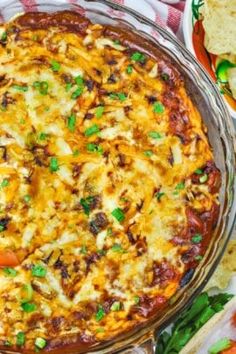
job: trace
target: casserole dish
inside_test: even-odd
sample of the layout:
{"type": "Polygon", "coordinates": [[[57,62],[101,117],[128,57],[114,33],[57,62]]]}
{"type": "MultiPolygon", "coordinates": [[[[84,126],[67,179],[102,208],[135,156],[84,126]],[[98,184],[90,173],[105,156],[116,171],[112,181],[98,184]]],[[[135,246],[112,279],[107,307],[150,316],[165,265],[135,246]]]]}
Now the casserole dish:
{"type": "MultiPolygon", "coordinates": [[[[214,151],[214,156],[222,176],[222,185],[220,195],[220,199],[221,207],[219,219],[208,249],[202,262],[188,286],[179,291],[176,296],[161,313],[155,314],[146,322],[133,330],[121,335],[115,339],[99,346],[90,347],[89,350],[105,352],[114,352],[121,349],[127,348],[134,340],[144,336],[155,328],[159,329],[167,323],[172,317],[176,310],[180,309],[181,305],[186,304],[187,299],[191,299],[196,290],[200,290],[207,278],[211,273],[223,250],[230,233],[232,227],[234,212],[232,207],[234,192],[234,183],[233,185],[234,171],[233,136],[230,120],[225,112],[220,99],[215,105],[215,99],[209,91],[207,86],[211,84],[195,63],[193,64],[185,59],[189,55],[179,46],[180,52],[177,52],[177,43],[162,30],[158,28],[154,28],[149,27],[150,22],[140,17],[130,11],[127,16],[122,14],[123,8],[118,6],[119,13],[113,12],[117,9],[115,5],[111,5],[107,2],[80,1],[80,8],[74,5],[68,6],[69,5],[47,4],[43,3],[38,5],[38,10],[46,12],[68,9],[81,12],[81,6],[85,11],[86,16],[94,22],[108,23],[117,26],[116,14],[120,17],[131,16],[130,21],[136,25],[138,30],[142,22],[142,34],[145,39],[143,49],[147,51],[149,38],[148,33],[150,33],[158,38],[157,45],[170,57],[174,60],[179,69],[185,77],[187,90],[192,99],[199,109],[208,128],[210,141],[214,151]],[[109,18],[107,19],[102,9],[109,11],[109,18]],[[206,97],[202,94],[205,89],[210,94],[206,97]],[[225,120],[222,119],[222,111],[225,115],[225,120]],[[192,75],[193,71],[195,75],[194,81],[192,75]],[[178,64],[181,58],[182,64],[178,64]],[[208,101],[211,97],[213,101],[208,101]],[[182,66],[184,62],[186,66],[182,66]]],[[[21,11],[15,3],[3,8],[3,13],[5,21],[21,11]]],[[[88,349],[82,348],[78,348],[75,346],[68,349],[68,353],[88,351],[88,349]]],[[[28,8],[25,4],[25,11],[34,9],[32,3],[28,8]]],[[[58,63],[54,63],[54,71],[59,71],[58,63]]],[[[124,26],[128,24],[124,20],[118,23],[124,26]]],[[[52,166],[53,171],[56,166],[52,166]]]]}

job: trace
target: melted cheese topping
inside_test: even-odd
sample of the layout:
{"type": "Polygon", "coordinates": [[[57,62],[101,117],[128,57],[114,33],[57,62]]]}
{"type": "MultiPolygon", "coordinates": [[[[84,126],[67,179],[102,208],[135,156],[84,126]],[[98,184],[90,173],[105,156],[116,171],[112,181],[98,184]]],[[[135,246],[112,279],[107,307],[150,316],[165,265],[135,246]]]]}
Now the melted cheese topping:
{"type": "Polygon", "coordinates": [[[181,81],[174,87],[159,69],[159,62],[146,56],[144,60],[120,43],[103,36],[101,25],[89,25],[86,37],[65,31],[58,27],[34,30],[23,28],[13,31],[12,24],[6,24],[0,31],[7,31],[7,37],[0,46],[0,210],[0,265],[0,338],[2,345],[15,345],[17,333],[24,332],[26,338],[23,347],[34,348],[36,337],[49,340],[76,333],[99,342],[112,337],[146,320],[144,309],[149,310],[144,300],[165,302],[176,292],[187,267],[181,255],[193,247],[190,238],[176,244],[172,240],[188,226],[186,210],[189,206],[202,212],[210,209],[219,194],[211,193],[206,183],[191,184],[191,175],[212,160],[212,155],[199,114],[188,97],[181,81]],[[179,133],[171,128],[170,117],[181,108],[188,123],[184,132],[188,139],[184,144],[179,133]],[[18,258],[19,266],[8,268],[1,259],[10,250],[18,258]],[[178,108],[172,108],[167,99],[172,94],[179,103],[178,108]]]}

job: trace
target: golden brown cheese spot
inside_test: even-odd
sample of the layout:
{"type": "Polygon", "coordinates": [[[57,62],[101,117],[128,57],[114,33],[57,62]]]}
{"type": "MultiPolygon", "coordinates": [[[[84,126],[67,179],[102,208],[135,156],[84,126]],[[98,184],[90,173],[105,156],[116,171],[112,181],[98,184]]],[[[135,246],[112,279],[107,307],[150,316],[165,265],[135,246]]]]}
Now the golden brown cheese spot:
{"type": "Polygon", "coordinates": [[[220,186],[220,173],[214,164],[212,153],[201,118],[189,98],[180,75],[168,60],[159,54],[149,56],[132,48],[131,39],[109,27],[94,25],[78,15],[66,12],[53,15],[28,14],[2,26],[1,31],[7,33],[6,41],[0,44],[0,286],[0,347],[15,346],[17,334],[22,331],[25,335],[24,349],[34,349],[36,338],[45,338],[48,350],[65,346],[86,346],[111,338],[141,323],[167,303],[173,294],[189,280],[206,248],[218,214],[218,193],[220,186]]]}

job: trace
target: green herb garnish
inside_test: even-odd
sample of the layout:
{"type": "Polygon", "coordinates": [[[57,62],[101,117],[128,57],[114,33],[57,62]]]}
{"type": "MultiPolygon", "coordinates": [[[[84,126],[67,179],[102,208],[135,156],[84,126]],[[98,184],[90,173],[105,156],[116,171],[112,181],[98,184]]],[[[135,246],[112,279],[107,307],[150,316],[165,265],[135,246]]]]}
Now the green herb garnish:
{"type": "Polygon", "coordinates": [[[126,94],[124,93],[111,93],[109,96],[110,98],[116,100],[114,99],[118,99],[122,102],[124,102],[127,98],[126,94]]]}
{"type": "Polygon", "coordinates": [[[79,87],[73,92],[71,97],[72,99],[76,99],[82,95],[84,88],[85,87],[80,86],[82,87],[79,87]]]}
{"type": "Polygon", "coordinates": [[[25,92],[29,91],[28,90],[28,87],[27,86],[13,85],[12,88],[18,91],[25,92]]]}
{"type": "Polygon", "coordinates": [[[203,174],[203,170],[199,169],[197,169],[193,172],[198,175],[199,175],[203,174]]]}
{"type": "Polygon", "coordinates": [[[158,192],[154,195],[156,196],[158,202],[161,200],[162,196],[166,195],[165,194],[164,192],[158,192]]]}
{"type": "Polygon", "coordinates": [[[131,60],[135,61],[136,62],[144,63],[146,59],[146,57],[143,53],[137,52],[133,53],[131,56],[131,60]]]}
{"type": "Polygon", "coordinates": [[[33,83],[33,87],[37,89],[41,95],[47,95],[48,93],[48,89],[49,87],[48,82],[44,81],[37,81],[33,83]]]}
{"type": "Polygon", "coordinates": [[[59,169],[58,159],[56,157],[52,157],[50,160],[50,171],[53,172],[57,172],[59,169]]]}
{"type": "Polygon", "coordinates": [[[3,267],[3,270],[6,276],[10,277],[14,277],[16,276],[18,272],[13,268],[9,267],[5,267],[4,269],[3,267]]]}
{"type": "Polygon", "coordinates": [[[31,285],[32,284],[25,284],[22,289],[23,295],[23,299],[21,301],[22,305],[24,303],[27,303],[31,301],[33,297],[33,289],[31,285]]]}
{"type": "Polygon", "coordinates": [[[83,254],[87,254],[87,249],[85,245],[84,244],[81,248],[80,253],[83,254]]]}
{"type": "Polygon", "coordinates": [[[207,182],[208,178],[208,176],[209,175],[206,174],[202,175],[199,179],[200,183],[202,183],[202,184],[206,182],[207,182]]]}
{"type": "Polygon", "coordinates": [[[76,122],[76,118],[75,114],[72,114],[72,115],[68,117],[67,124],[68,129],[72,132],[76,131],[75,130],[76,122]]]}
{"type": "Polygon", "coordinates": [[[115,311],[113,312],[118,311],[121,309],[121,303],[119,301],[115,301],[112,305],[110,309],[112,310],[110,311],[115,311]]]}
{"type": "Polygon", "coordinates": [[[51,68],[54,72],[58,72],[59,71],[61,67],[60,63],[56,62],[58,61],[52,60],[51,64],[51,68]]]}
{"type": "Polygon", "coordinates": [[[46,268],[40,265],[35,265],[33,266],[31,271],[32,275],[33,276],[41,278],[44,278],[46,276],[47,272],[46,268]]]}
{"type": "Polygon", "coordinates": [[[192,8],[193,18],[196,18],[194,19],[199,20],[200,16],[200,12],[199,10],[202,5],[203,7],[204,1],[205,0],[193,0],[192,3],[192,8]]]}
{"type": "Polygon", "coordinates": [[[165,110],[165,109],[164,105],[160,102],[155,102],[153,105],[153,112],[159,114],[163,113],[165,110]]]}
{"type": "Polygon", "coordinates": [[[25,333],[23,332],[18,332],[16,338],[16,345],[19,346],[23,346],[25,343],[25,333]]]}
{"type": "Polygon", "coordinates": [[[144,152],[144,155],[148,157],[151,157],[153,154],[154,153],[150,150],[148,150],[144,152]]]}
{"type": "Polygon", "coordinates": [[[82,76],[78,75],[75,79],[75,83],[79,86],[83,86],[84,84],[84,80],[82,76]]]}
{"type": "Polygon", "coordinates": [[[202,235],[198,233],[194,235],[191,239],[191,241],[195,244],[197,244],[201,242],[202,240],[202,235]]]}
{"type": "Polygon", "coordinates": [[[112,246],[111,250],[114,252],[121,253],[125,253],[125,251],[121,245],[116,243],[112,246]]]}
{"type": "Polygon", "coordinates": [[[66,92],[68,92],[72,89],[73,85],[72,83],[67,83],[65,88],[66,92]]]}
{"type": "Polygon", "coordinates": [[[42,131],[39,135],[39,140],[43,141],[46,140],[47,136],[47,134],[43,132],[42,131]]]}
{"type": "Polygon", "coordinates": [[[176,191],[179,191],[184,189],[185,187],[185,182],[181,182],[177,184],[175,188],[176,191]]]}
{"type": "Polygon", "coordinates": [[[21,306],[22,310],[27,313],[30,313],[36,311],[37,307],[34,303],[26,302],[27,303],[22,303],[21,306]]]}
{"type": "Polygon", "coordinates": [[[112,214],[112,215],[117,221],[121,223],[122,222],[125,220],[125,215],[123,211],[121,210],[123,209],[117,208],[113,210],[111,214],[112,214]]]}
{"type": "Polygon", "coordinates": [[[102,320],[104,318],[105,314],[105,312],[102,306],[100,304],[98,307],[98,310],[95,317],[98,322],[102,320]]]}
{"type": "Polygon", "coordinates": [[[90,197],[80,199],[80,203],[83,208],[85,214],[88,215],[90,214],[90,209],[92,202],[93,204],[94,198],[93,196],[88,196],[90,197]]]}
{"type": "Polygon", "coordinates": [[[37,339],[36,337],[35,343],[35,347],[39,349],[44,349],[46,347],[47,343],[47,342],[44,338],[38,337],[37,339]]]}
{"type": "Polygon", "coordinates": [[[23,198],[26,203],[29,203],[31,199],[31,196],[27,194],[27,196],[26,194],[23,198]]]}
{"type": "Polygon", "coordinates": [[[2,34],[1,39],[2,42],[6,42],[7,40],[7,33],[5,30],[2,34]]]}
{"type": "Polygon", "coordinates": [[[126,69],[127,74],[130,74],[128,75],[132,74],[133,70],[133,69],[132,65],[128,65],[126,69]]]}
{"type": "Polygon", "coordinates": [[[87,151],[91,152],[95,152],[99,154],[103,154],[103,148],[99,145],[97,145],[93,143],[88,143],[86,147],[87,147],[87,151]]]}
{"type": "Polygon", "coordinates": [[[94,124],[94,125],[86,129],[84,133],[86,137],[89,137],[100,132],[100,129],[97,124],[94,124]]]}
{"type": "Polygon", "coordinates": [[[1,187],[4,188],[8,186],[9,184],[9,180],[5,178],[4,178],[1,184],[1,187]]]}
{"type": "Polygon", "coordinates": [[[101,118],[104,112],[104,106],[100,106],[96,108],[95,114],[96,118],[101,118]]]}
{"type": "Polygon", "coordinates": [[[161,134],[155,131],[150,131],[148,134],[148,136],[154,139],[161,139],[162,138],[161,134]]]}

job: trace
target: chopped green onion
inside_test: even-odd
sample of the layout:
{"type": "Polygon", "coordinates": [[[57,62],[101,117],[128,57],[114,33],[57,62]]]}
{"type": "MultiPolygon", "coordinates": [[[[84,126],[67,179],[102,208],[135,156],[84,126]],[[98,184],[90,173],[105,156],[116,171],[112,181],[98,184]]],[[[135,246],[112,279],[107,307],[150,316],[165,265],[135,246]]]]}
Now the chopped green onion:
{"type": "Polygon", "coordinates": [[[136,61],[134,62],[139,62],[144,63],[146,59],[146,57],[143,53],[137,52],[133,53],[131,56],[131,60],[136,61]]]}
{"type": "Polygon", "coordinates": [[[125,251],[121,245],[116,243],[112,246],[111,250],[114,252],[121,253],[125,253],[125,251]]]}
{"type": "Polygon", "coordinates": [[[161,139],[162,138],[161,134],[155,131],[150,131],[148,134],[148,136],[154,139],[161,139]]]}
{"type": "Polygon", "coordinates": [[[23,299],[21,301],[22,305],[24,303],[27,303],[31,301],[33,297],[33,289],[31,285],[32,284],[28,284],[24,285],[22,289],[23,295],[23,299]]]}
{"type": "Polygon", "coordinates": [[[84,244],[81,248],[80,253],[83,254],[87,254],[87,249],[85,245],[84,244]]]}
{"type": "Polygon", "coordinates": [[[80,199],[80,203],[83,208],[86,215],[89,215],[90,211],[90,207],[93,201],[94,201],[94,197],[92,196],[88,196],[90,197],[80,199]]]}
{"type": "Polygon", "coordinates": [[[126,94],[124,93],[111,93],[109,96],[110,98],[116,100],[114,99],[118,99],[122,102],[124,102],[127,98],[126,94]]]}
{"type": "Polygon", "coordinates": [[[98,107],[97,107],[95,112],[96,118],[101,118],[104,112],[104,106],[100,106],[98,107]]]}
{"type": "Polygon", "coordinates": [[[203,170],[199,169],[196,169],[194,173],[198,175],[199,175],[203,174],[203,170]]]}
{"type": "Polygon", "coordinates": [[[83,77],[79,75],[79,77],[78,75],[75,79],[76,84],[79,86],[84,85],[84,81],[83,77]]]}
{"type": "Polygon", "coordinates": [[[4,269],[3,267],[3,270],[6,276],[10,277],[14,277],[16,276],[18,272],[13,268],[9,267],[5,267],[4,269]]]}
{"type": "Polygon", "coordinates": [[[136,305],[138,305],[140,301],[140,300],[139,296],[134,296],[134,301],[136,305]]]}
{"type": "Polygon", "coordinates": [[[78,149],[77,149],[73,151],[73,156],[75,157],[79,156],[80,153],[78,149]]]}
{"type": "Polygon", "coordinates": [[[209,348],[208,353],[211,354],[217,354],[221,352],[226,349],[230,348],[231,344],[231,341],[227,338],[223,338],[219,340],[209,348]]]}
{"type": "Polygon", "coordinates": [[[126,69],[127,74],[132,74],[133,70],[133,69],[132,65],[128,65],[126,69]]]}
{"type": "Polygon", "coordinates": [[[51,68],[54,72],[58,72],[59,71],[61,67],[60,63],[56,62],[58,61],[52,60],[51,64],[51,68]]]}
{"type": "Polygon", "coordinates": [[[42,140],[46,140],[47,136],[47,134],[43,132],[42,131],[39,135],[39,140],[44,141],[42,140]]]}
{"type": "Polygon", "coordinates": [[[40,94],[43,95],[47,95],[48,93],[48,89],[49,87],[48,82],[44,81],[37,81],[33,83],[33,87],[39,90],[40,94]]]}
{"type": "Polygon", "coordinates": [[[203,258],[203,256],[201,255],[197,255],[196,257],[195,255],[195,260],[200,262],[203,258]]]}
{"type": "Polygon", "coordinates": [[[72,93],[71,98],[76,100],[76,99],[82,95],[84,88],[82,85],[81,87],[79,87],[72,93]]]}
{"type": "Polygon", "coordinates": [[[191,241],[195,244],[197,244],[201,242],[202,240],[202,235],[198,233],[194,235],[191,239],[191,241]]]}
{"type": "Polygon", "coordinates": [[[47,272],[46,268],[40,265],[35,265],[32,267],[32,271],[31,271],[33,276],[43,278],[45,277],[47,272]]]}
{"type": "Polygon", "coordinates": [[[154,153],[150,150],[148,150],[144,152],[144,155],[148,157],[151,157],[153,154],[154,153]]]}
{"type": "Polygon", "coordinates": [[[162,72],[161,77],[163,81],[168,81],[169,79],[169,75],[167,73],[163,73],[162,72]]]}
{"type": "Polygon", "coordinates": [[[102,320],[104,318],[105,314],[105,312],[102,306],[100,304],[98,307],[98,310],[95,317],[98,322],[102,320]]]}
{"type": "Polygon", "coordinates": [[[25,195],[23,198],[26,203],[29,203],[31,199],[31,196],[29,195],[25,195]]]}
{"type": "Polygon", "coordinates": [[[111,213],[114,218],[117,218],[115,219],[119,222],[123,222],[125,220],[125,216],[123,211],[119,208],[117,208],[113,210],[112,213],[111,213]]]}
{"type": "Polygon", "coordinates": [[[34,303],[32,303],[26,302],[28,303],[23,303],[21,304],[21,308],[22,308],[24,312],[29,313],[36,311],[37,307],[34,303]]]}
{"type": "Polygon", "coordinates": [[[2,34],[1,39],[2,42],[6,42],[7,38],[7,33],[5,30],[2,34]]]}
{"type": "Polygon", "coordinates": [[[75,114],[72,114],[72,115],[68,117],[67,126],[70,131],[73,132],[75,131],[76,122],[76,118],[75,114]]]}
{"type": "Polygon", "coordinates": [[[100,146],[93,143],[88,143],[86,147],[87,147],[87,151],[91,152],[95,152],[101,154],[103,154],[103,148],[100,146]]]}
{"type": "Polygon", "coordinates": [[[66,86],[65,90],[66,88],[66,92],[69,92],[71,89],[73,85],[72,83],[67,83],[66,86]]]}
{"type": "Polygon", "coordinates": [[[3,188],[8,186],[9,184],[9,180],[5,178],[4,178],[1,184],[2,189],[3,188]]]}
{"type": "Polygon", "coordinates": [[[175,188],[175,190],[179,191],[184,189],[185,187],[185,182],[181,182],[177,184],[175,188]]]}
{"type": "Polygon", "coordinates": [[[50,160],[50,171],[53,172],[57,172],[59,170],[58,159],[56,157],[52,157],[50,160]]]}
{"type": "Polygon", "coordinates": [[[110,309],[112,310],[110,311],[115,311],[113,312],[118,311],[121,309],[121,303],[119,301],[115,301],[112,305],[110,309]]]}
{"type": "Polygon", "coordinates": [[[97,124],[94,124],[94,125],[86,129],[84,133],[86,137],[89,137],[100,132],[100,129],[97,124]]]}
{"type": "Polygon", "coordinates": [[[24,92],[27,92],[28,91],[28,87],[27,86],[13,85],[13,87],[12,85],[13,89],[24,92]]]}
{"type": "Polygon", "coordinates": [[[16,338],[16,345],[19,346],[23,346],[25,343],[25,333],[23,332],[18,332],[16,338]]]}
{"type": "Polygon", "coordinates": [[[153,105],[153,112],[159,114],[163,113],[165,110],[165,109],[164,105],[160,102],[155,102],[153,105]]]}
{"type": "Polygon", "coordinates": [[[202,175],[199,179],[200,183],[204,183],[208,180],[208,176],[209,175],[206,174],[202,175]]]}
{"type": "Polygon", "coordinates": [[[44,338],[38,337],[37,339],[36,337],[35,343],[35,347],[39,349],[44,349],[46,347],[47,343],[47,342],[44,338]]]}
{"type": "Polygon", "coordinates": [[[158,202],[162,199],[160,198],[166,194],[163,192],[157,192],[155,195],[157,199],[158,202]]]}

